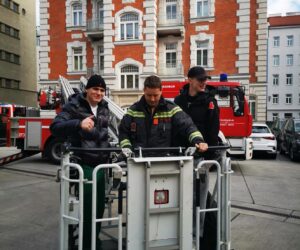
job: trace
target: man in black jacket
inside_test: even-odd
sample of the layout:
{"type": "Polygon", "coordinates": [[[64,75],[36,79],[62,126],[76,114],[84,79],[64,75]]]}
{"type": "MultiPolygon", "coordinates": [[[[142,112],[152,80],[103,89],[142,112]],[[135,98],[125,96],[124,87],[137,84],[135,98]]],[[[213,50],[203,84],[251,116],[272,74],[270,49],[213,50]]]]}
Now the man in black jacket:
{"type": "Polygon", "coordinates": [[[144,86],[144,94],[141,99],[130,107],[121,122],[119,129],[119,139],[121,148],[152,147],[169,147],[173,146],[174,138],[180,135],[183,138],[189,142],[189,145],[196,146],[199,151],[203,152],[207,150],[207,145],[204,141],[202,136],[193,123],[190,117],[183,112],[181,108],[180,108],[172,102],[167,100],[162,97],[162,89],[161,80],[156,76],[150,76],[145,79],[144,86]]]}
{"type": "MultiPolygon", "coordinates": [[[[197,66],[191,68],[188,73],[188,79],[189,83],[184,86],[179,96],[175,97],[175,103],[179,106],[190,116],[197,127],[210,147],[218,145],[218,135],[220,126],[219,117],[219,110],[217,102],[214,96],[214,89],[211,89],[206,86],[206,81],[211,78],[206,73],[205,69],[197,66]]],[[[209,178],[209,170],[206,168],[200,176],[200,205],[201,209],[205,209],[208,194],[209,178]]],[[[203,212],[200,217],[201,235],[203,237],[204,229],[203,231],[205,215],[203,212]]],[[[212,159],[216,158],[216,154],[213,152],[207,152],[203,155],[205,159],[212,159]]],[[[201,244],[201,249],[214,249],[216,246],[209,246],[205,243],[201,244]]],[[[195,159],[195,163],[198,163],[200,159],[195,159]]],[[[202,238],[202,243],[207,240],[202,238]]]]}
{"type": "MultiPolygon", "coordinates": [[[[86,93],[78,93],[71,96],[68,102],[63,108],[62,112],[57,115],[50,127],[51,132],[54,136],[62,138],[70,142],[73,146],[85,148],[91,148],[108,147],[108,123],[109,115],[108,104],[103,99],[106,87],[104,79],[98,75],[94,75],[89,78],[86,87],[86,93]]],[[[83,238],[83,249],[91,249],[91,240],[92,186],[91,184],[84,184],[84,215],[83,238]]],[[[92,181],[92,173],[95,166],[99,164],[107,162],[107,158],[105,155],[93,152],[82,152],[77,155],[80,159],[80,163],[84,172],[84,178],[92,181]]],[[[105,200],[105,187],[104,172],[99,170],[97,178],[97,218],[102,218],[104,210],[105,200]]],[[[97,249],[101,249],[101,243],[97,236],[97,248],[97,249]]],[[[100,233],[100,224],[97,222],[97,235],[100,233]]]]}

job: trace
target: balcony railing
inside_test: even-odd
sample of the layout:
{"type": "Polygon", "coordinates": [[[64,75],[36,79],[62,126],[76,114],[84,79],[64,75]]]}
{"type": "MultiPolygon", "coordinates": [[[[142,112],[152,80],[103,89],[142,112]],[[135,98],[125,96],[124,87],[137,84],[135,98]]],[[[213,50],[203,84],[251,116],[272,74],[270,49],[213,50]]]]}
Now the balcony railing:
{"type": "Polygon", "coordinates": [[[91,19],[87,21],[87,30],[88,32],[92,32],[103,31],[104,28],[103,19],[91,19]]]}
{"type": "Polygon", "coordinates": [[[162,14],[158,16],[158,27],[172,27],[180,25],[183,25],[183,15],[181,14],[175,14],[172,13],[168,14],[162,14]]]}
{"type": "Polygon", "coordinates": [[[163,63],[159,64],[158,71],[159,75],[164,76],[182,75],[183,73],[183,66],[180,60],[176,62],[168,63],[163,63]]]}
{"type": "Polygon", "coordinates": [[[94,67],[90,67],[88,68],[87,69],[87,76],[86,74],[87,78],[88,78],[93,75],[98,74],[96,75],[100,75],[102,76],[104,72],[104,69],[100,69],[95,67],[93,68],[94,67]]]}

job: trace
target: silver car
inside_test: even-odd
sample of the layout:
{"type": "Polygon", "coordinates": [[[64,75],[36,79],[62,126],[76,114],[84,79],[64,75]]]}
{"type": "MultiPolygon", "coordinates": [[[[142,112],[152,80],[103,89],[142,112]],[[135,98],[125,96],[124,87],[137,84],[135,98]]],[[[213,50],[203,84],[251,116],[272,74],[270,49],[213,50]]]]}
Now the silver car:
{"type": "Polygon", "coordinates": [[[257,152],[263,153],[269,156],[274,159],[276,158],[277,154],[277,143],[276,139],[274,135],[266,124],[262,124],[254,123],[252,127],[252,134],[250,135],[250,139],[251,137],[253,141],[253,149],[254,153],[257,152]]]}

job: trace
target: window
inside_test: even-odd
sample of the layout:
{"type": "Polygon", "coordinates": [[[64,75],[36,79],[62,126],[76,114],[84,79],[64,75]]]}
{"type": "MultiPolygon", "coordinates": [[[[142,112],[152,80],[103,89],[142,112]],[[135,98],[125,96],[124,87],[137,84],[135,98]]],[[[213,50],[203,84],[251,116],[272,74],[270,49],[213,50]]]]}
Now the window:
{"type": "Polygon", "coordinates": [[[72,5],[72,12],[73,22],[73,26],[82,26],[82,5],[78,3],[76,3],[72,5]]]}
{"type": "Polygon", "coordinates": [[[274,74],[273,77],[273,86],[278,86],[279,84],[279,75],[278,74],[274,74]]]}
{"type": "Polygon", "coordinates": [[[273,94],[272,97],[272,103],[274,104],[278,104],[279,102],[279,95],[277,94],[273,94]]]}
{"type": "Polygon", "coordinates": [[[288,37],[287,35],[287,46],[290,46],[288,47],[293,46],[294,39],[293,35],[289,35],[288,37]]]}
{"type": "Polygon", "coordinates": [[[256,97],[252,95],[250,95],[249,98],[249,104],[250,112],[253,118],[253,120],[256,120],[256,97]]]}
{"type": "Polygon", "coordinates": [[[280,37],[279,36],[275,36],[274,38],[273,36],[273,46],[275,47],[279,47],[280,45],[280,37]]]}
{"type": "Polygon", "coordinates": [[[121,89],[138,89],[139,87],[139,68],[133,65],[128,65],[121,68],[121,89]]]}
{"type": "Polygon", "coordinates": [[[266,126],[253,126],[252,129],[252,133],[271,133],[268,127],[266,126]]]}
{"type": "Polygon", "coordinates": [[[12,63],[19,64],[20,64],[20,56],[13,53],[7,52],[9,51],[0,50],[0,60],[1,60],[12,63]]]}
{"type": "Polygon", "coordinates": [[[121,31],[121,40],[131,40],[138,39],[139,35],[138,20],[138,15],[133,13],[127,13],[123,15],[122,15],[120,19],[121,23],[120,25],[121,31]]]}
{"type": "MultiPolygon", "coordinates": [[[[284,117],[285,119],[292,118],[293,117],[292,113],[284,113],[284,117]]],[[[285,126],[288,127],[288,125],[285,126]]]]}
{"type": "Polygon", "coordinates": [[[208,41],[203,41],[205,42],[197,42],[197,65],[200,66],[208,66],[208,41]]]}
{"type": "Polygon", "coordinates": [[[290,54],[288,55],[287,56],[287,66],[292,66],[293,64],[293,56],[294,55],[290,54]]]}
{"type": "Polygon", "coordinates": [[[167,20],[172,20],[177,18],[177,0],[166,0],[166,8],[167,20]]]}
{"type": "Polygon", "coordinates": [[[280,62],[280,60],[279,55],[274,55],[273,58],[273,66],[279,66],[280,62]]]}
{"type": "Polygon", "coordinates": [[[2,3],[5,7],[10,8],[11,2],[11,0],[2,0],[2,3]]]}
{"type": "Polygon", "coordinates": [[[166,68],[176,68],[177,64],[177,43],[168,43],[170,44],[166,44],[166,68]]]}
{"type": "Polygon", "coordinates": [[[292,94],[286,94],[286,104],[292,104],[292,94]]]}
{"type": "Polygon", "coordinates": [[[104,50],[103,46],[99,46],[98,49],[98,61],[99,73],[102,74],[104,69],[104,50]]]}
{"type": "Polygon", "coordinates": [[[300,92],[299,94],[299,98],[298,101],[300,105],[300,92]]]}
{"type": "Polygon", "coordinates": [[[293,74],[286,74],[286,85],[292,85],[293,83],[293,74]]]}
{"type": "Polygon", "coordinates": [[[279,119],[279,114],[277,113],[272,113],[272,117],[273,121],[277,119],[278,117],[279,119]]]}
{"type": "Polygon", "coordinates": [[[0,30],[1,32],[6,34],[7,35],[18,39],[19,37],[19,30],[16,29],[10,26],[0,22],[0,30]]]}
{"type": "Polygon", "coordinates": [[[197,11],[197,17],[205,17],[209,16],[209,1],[207,0],[197,0],[197,7],[196,5],[197,11]]]}
{"type": "Polygon", "coordinates": [[[73,48],[73,70],[76,71],[82,71],[83,69],[83,54],[82,47],[77,47],[79,48],[73,48]]]}
{"type": "Polygon", "coordinates": [[[1,83],[0,87],[4,88],[19,89],[19,87],[20,81],[18,80],[4,78],[0,78],[0,85],[1,83]]]}
{"type": "Polygon", "coordinates": [[[97,14],[97,18],[99,22],[99,24],[103,24],[104,18],[104,14],[103,1],[99,1],[97,4],[97,10],[98,10],[97,14]]]}
{"type": "Polygon", "coordinates": [[[19,5],[17,3],[13,2],[12,9],[14,12],[19,13],[19,5]]]}

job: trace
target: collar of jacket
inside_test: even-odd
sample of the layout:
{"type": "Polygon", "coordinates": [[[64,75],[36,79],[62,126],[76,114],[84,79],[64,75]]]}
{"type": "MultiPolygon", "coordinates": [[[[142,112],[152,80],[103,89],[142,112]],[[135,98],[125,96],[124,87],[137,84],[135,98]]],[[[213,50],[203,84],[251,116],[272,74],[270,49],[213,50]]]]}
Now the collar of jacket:
{"type": "MultiPolygon", "coordinates": [[[[147,110],[148,106],[149,107],[147,103],[146,102],[144,95],[143,95],[138,103],[137,107],[138,109],[138,110],[142,111],[147,110]]],[[[165,110],[167,106],[167,103],[165,99],[161,96],[161,98],[160,98],[158,106],[156,107],[156,111],[159,110],[165,110]]]]}
{"type": "MultiPolygon", "coordinates": [[[[88,107],[90,106],[87,100],[86,99],[86,93],[76,93],[72,95],[68,98],[69,103],[77,107],[77,108],[81,105],[88,107]]],[[[98,107],[104,107],[108,108],[108,103],[103,99],[102,101],[98,103],[98,107]]]]}

